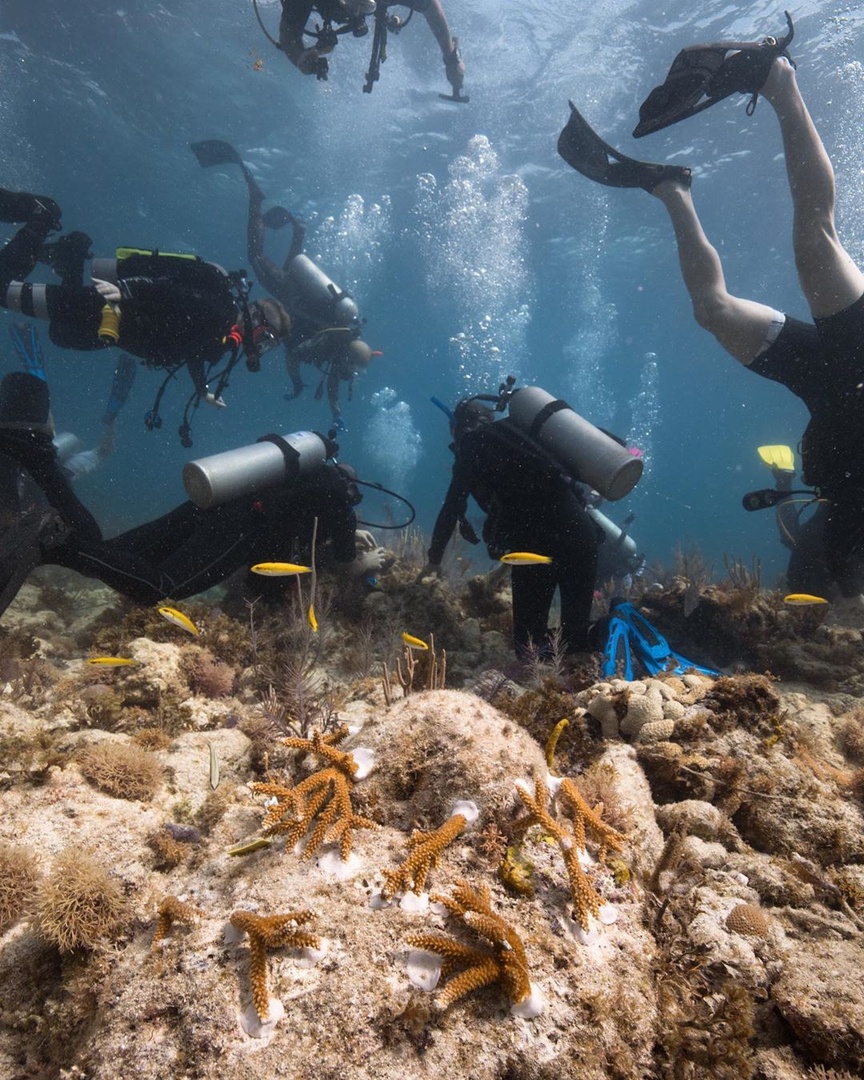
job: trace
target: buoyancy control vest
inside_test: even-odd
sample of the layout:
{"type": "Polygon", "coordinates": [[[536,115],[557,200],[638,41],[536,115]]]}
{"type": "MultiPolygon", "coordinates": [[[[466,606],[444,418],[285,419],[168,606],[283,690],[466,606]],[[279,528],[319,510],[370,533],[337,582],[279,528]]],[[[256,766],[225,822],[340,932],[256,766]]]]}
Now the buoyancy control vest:
{"type": "Polygon", "coordinates": [[[237,320],[238,309],[230,277],[222,267],[191,254],[170,254],[148,249],[118,248],[114,258],[94,258],[92,266],[92,277],[116,284],[121,291],[119,333],[119,346],[155,366],[173,368],[191,359],[213,362],[226,350],[226,337],[237,320]]]}

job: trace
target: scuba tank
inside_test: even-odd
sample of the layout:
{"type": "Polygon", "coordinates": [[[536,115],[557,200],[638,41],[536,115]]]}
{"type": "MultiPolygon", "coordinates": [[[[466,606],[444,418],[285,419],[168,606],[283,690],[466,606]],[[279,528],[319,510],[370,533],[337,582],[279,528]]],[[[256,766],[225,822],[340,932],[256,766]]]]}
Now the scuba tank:
{"type": "Polygon", "coordinates": [[[611,437],[578,414],[564,400],[556,399],[540,387],[524,387],[512,391],[509,400],[509,414],[517,428],[537,443],[576,479],[588,484],[609,501],[619,500],[631,491],[642,475],[643,462],[611,437]]]}
{"type": "Polygon", "coordinates": [[[57,458],[57,462],[62,465],[82,449],[82,445],[81,441],[77,436],[70,432],[63,432],[55,435],[52,441],[56,451],[57,458]]]}
{"type": "Polygon", "coordinates": [[[355,301],[326,275],[317,264],[304,254],[298,254],[290,262],[287,268],[289,291],[289,313],[308,319],[323,327],[338,326],[353,328],[359,326],[359,312],[355,301]]]}
{"type": "Polygon", "coordinates": [[[184,465],[182,475],[184,486],[191,501],[202,509],[208,509],[228,501],[283,482],[296,480],[322,467],[334,451],[334,444],[323,436],[311,431],[299,431],[291,434],[262,436],[256,443],[189,462],[184,465]]]}
{"type": "Polygon", "coordinates": [[[637,557],[637,545],[633,537],[624,531],[595,507],[589,505],[585,511],[602,530],[610,550],[614,548],[620,553],[621,562],[637,557]]]}

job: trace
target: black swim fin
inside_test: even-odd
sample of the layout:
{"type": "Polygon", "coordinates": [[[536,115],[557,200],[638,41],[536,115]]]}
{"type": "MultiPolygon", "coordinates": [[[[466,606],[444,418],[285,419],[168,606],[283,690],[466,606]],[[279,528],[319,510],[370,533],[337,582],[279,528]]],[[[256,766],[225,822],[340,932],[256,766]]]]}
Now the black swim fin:
{"type": "Polygon", "coordinates": [[[249,169],[245,164],[236,149],[227,141],[214,139],[189,143],[190,148],[201,166],[208,167],[230,164],[235,164],[240,167],[252,195],[263,200],[265,196],[257,184],[249,169]]]}
{"type": "Polygon", "coordinates": [[[625,156],[601,139],[570,101],[571,116],[559,137],[557,146],[559,155],[573,168],[590,179],[610,187],[631,188],[641,188],[650,192],[662,181],[675,179],[689,186],[691,178],[690,170],[683,166],[644,162],[625,156]]]}
{"type": "Polygon", "coordinates": [[[273,206],[263,214],[262,219],[265,227],[275,230],[281,229],[294,221],[293,215],[286,209],[280,206],[273,206]]]}
{"type": "Polygon", "coordinates": [[[776,58],[783,55],[795,66],[786,49],[794,38],[794,24],[787,10],[788,33],[781,40],[768,36],[759,42],[724,41],[689,47],[678,53],[662,85],[654,88],[640,107],[640,119],[632,135],[638,138],[662,129],[708,108],[736,92],[753,95],[747,107],[748,115],[752,114],[758,95],[776,58]]]}

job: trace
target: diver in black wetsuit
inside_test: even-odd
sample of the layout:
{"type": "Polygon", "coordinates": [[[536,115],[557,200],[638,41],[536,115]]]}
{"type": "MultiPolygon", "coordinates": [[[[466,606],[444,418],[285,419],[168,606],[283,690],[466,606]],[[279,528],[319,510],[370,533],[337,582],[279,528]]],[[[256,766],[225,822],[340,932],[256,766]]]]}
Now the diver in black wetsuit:
{"type": "MultiPolygon", "coordinates": [[[[377,5],[370,0],[282,0],[282,12],[279,30],[279,47],[290,61],[302,74],[315,75],[320,79],[326,79],[329,70],[327,56],[334,48],[340,34],[350,33],[356,37],[366,36],[365,16],[375,14],[377,5]],[[312,33],[306,29],[313,12],[321,18],[322,22],[318,32],[312,33]],[[304,41],[304,36],[315,38],[315,44],[308,46],[304,41]]],[[[457,96],[463,85],[465,69],[458,47],[458,41],[452,35],[440,0],[402,0],[397,4],[380,0],[382,8],[401,7],[423,14],[441,50],[447,80],[457,96]]],[[[398,20],[389,28],[396,29],[407,20],[398,20]]]]}
{"type": "Polygon", "coordinates": [[[386,551],[369,543],[369,534],[359,534],[360,552],[355,544],[357,489],[347,467],[323,465],[306,477],[234,499],[205,510],[188,501],[162,517],[106,541],[95,519],[72,491],[52,444],[47,385],[28,373],[12,373],[0,385],[0,613],[9,604],[29,571],[40,564],[60,565],[97,578],[136,602],[154,602],[167,597],[183,599],[221,582],[236,571],[260,561],[308,562],[316,518],[318,559],[329,543],[328,558],[352,577],[377,573],[386,562],[386,551]]]}
{"type": "Polygon", "coordinates": [[[94,277],[94,285],[83,285],[83,263],[88,256],[89,238],[84,233],[71,233],[48,245],[45,238],[60,227],[60,210],[52,200],[0,189],[0,221],[25,223],[0,251],[0,306],[27,316],[49,320],[49,335],[53,343],[65,349],[93,350],[116,345],[152,366],[173,370],[187,366],[200,399],[221,408],[224,404],[220,397],[211,393],[206,381],[208,368],[233,349],[235,356],[244,351],[249,368],[256,369],[262,353],[279,342],[291,320],[274,300],[246,303],[244,289],[219,267],[192,256],[173,256],[137,251],[117,260],[98,260],[107,269],[113,265],[114,281],[94,277]],[[40,260],[50,263],[61,278],[61,284],[31,284],[25,281],[40,260]]]}
{"type": "Polygon", "coordinates": [[[477,541],[464,515],[470,496],[487,515],[482,534],[491,558],[496,559],[510,551],[529,551],[551,556],[551,565],[512,566],[513,636],[517,657],[548,649],[548,617],[556,588],[560,591],[561,627],[564,650],[573,654],[591,649],[588,633],[601,534],[560,468],[523,437],[509,419],[493,421],[493,411],[472,399],[456,407],[452,422],[454,461],[452,479],[434,527],[425,575],[439,575],[445,549],[458,523],[465,539],[477,541]]]}

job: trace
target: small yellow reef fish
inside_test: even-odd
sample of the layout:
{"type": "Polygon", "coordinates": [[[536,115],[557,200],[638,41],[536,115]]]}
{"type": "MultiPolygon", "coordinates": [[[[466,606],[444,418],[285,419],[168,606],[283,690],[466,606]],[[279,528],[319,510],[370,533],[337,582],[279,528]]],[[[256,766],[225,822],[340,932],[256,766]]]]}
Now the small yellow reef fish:
{"type": "Polygon", "coordinates": [[[258,837],[246,843],[241,844],[227,850],[226,854],[230,856],[240,856],[252,853],[256,851],[268,848],[272,845],[272,840],[265,837],[258,837]]]}
{"type": "Polygon", "coordinates": [[[284,562],[264,562],[253,565],[250,572],[265,576],[285,576],[310,573],[312,568],[308,566],[284,562]]]}
{"type": "Polygon", "coordinates": [[[86,661],[89,665],[111,667],[132,666],[136,664],[135,660],[128,658],[109,656],[99,657],[90,658],[86,661]]]}
{"type": "Polygon", "coordinates": [[[791,606],[802,606],[828,604],[827,600],[821,597],[814,595],[802,593],[793,593],[784,597],[784,603],[791,606]]]}
{"type": "Polygon", "coordinates": [[[314,609],[314,605],[310,604],[307,611],[307,617],[308,623],[313,633],[318,633],[318,623],[314,609]]]}
{"type": "Polygon", "coordinates": [[[401,636],[403,643],[409,647],[409,648],[426,651],[429,647],[427,643],[416,637],[405,632],[403,632],[401,636]]]}
{"type": "Polygon", "coordinates": [[[195,636],[199,636],[199,629],[190,618],[175,608],[165,606],[158,608],[159,614],[168,621],[178,627],[195,636]]]}
{"type": "Polygon", "coordinates": [[[506,565],[516,566],[539,565],[551,564],[553,561],[551,557],[529,552],[513,552],[501,556],[499,561],[506,565]]]}

